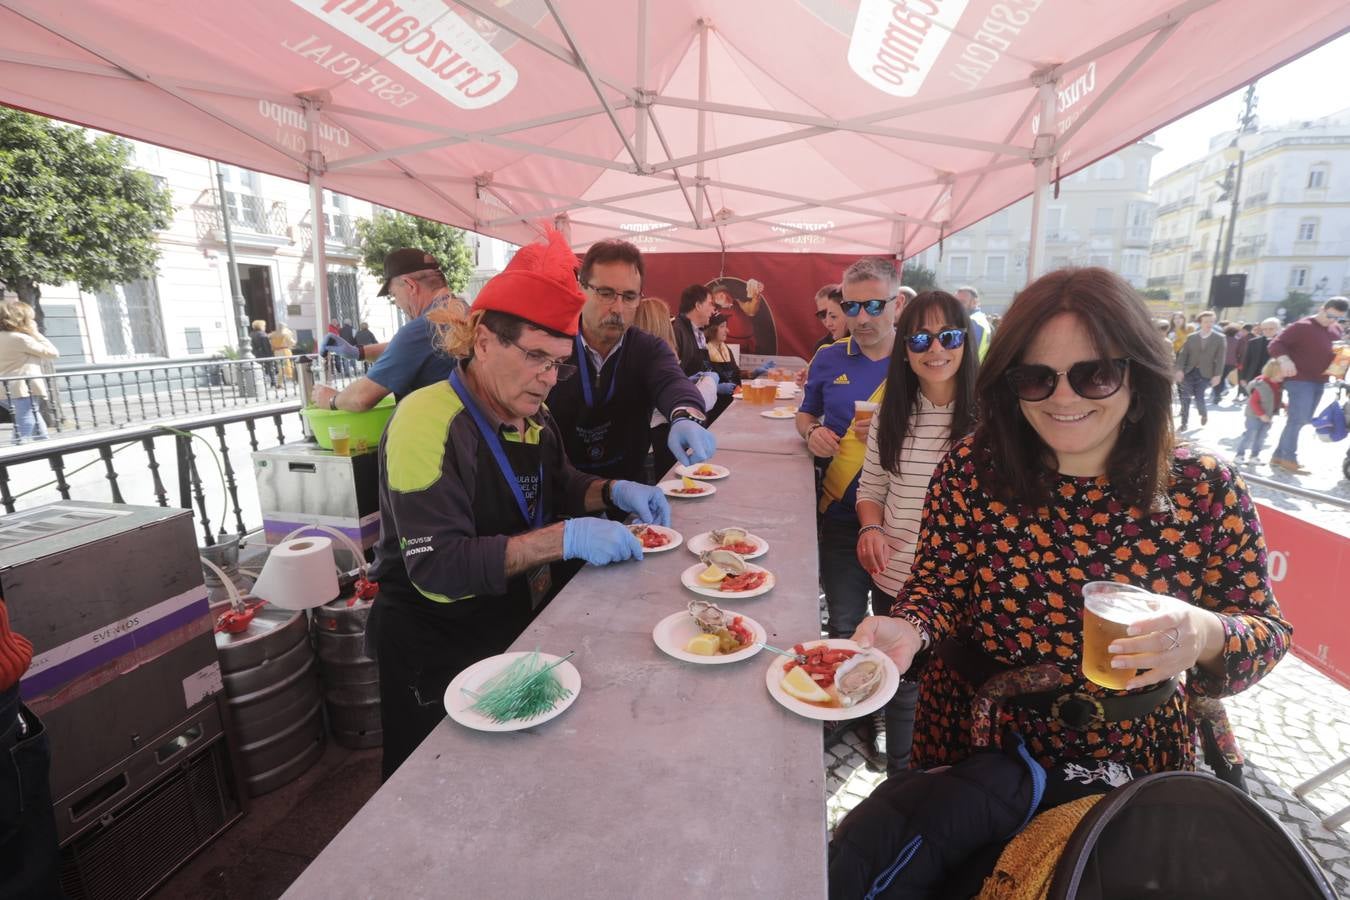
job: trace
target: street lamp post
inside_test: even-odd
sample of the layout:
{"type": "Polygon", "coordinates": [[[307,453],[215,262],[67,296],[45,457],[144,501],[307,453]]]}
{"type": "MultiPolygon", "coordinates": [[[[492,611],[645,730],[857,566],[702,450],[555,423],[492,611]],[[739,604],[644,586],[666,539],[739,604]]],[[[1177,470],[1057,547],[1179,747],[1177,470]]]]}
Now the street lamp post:
{"type": "Polygon", "coordinates": [[[234,248],[231,223],[227,206],[224,175],[218,164],[215,164],[218,191],[218,206],[223,226],[233,310],[235,315],[238,334],[238,350],[240,358],[248,358],[252,356],[247,312],[239,280],[234,248]]]}

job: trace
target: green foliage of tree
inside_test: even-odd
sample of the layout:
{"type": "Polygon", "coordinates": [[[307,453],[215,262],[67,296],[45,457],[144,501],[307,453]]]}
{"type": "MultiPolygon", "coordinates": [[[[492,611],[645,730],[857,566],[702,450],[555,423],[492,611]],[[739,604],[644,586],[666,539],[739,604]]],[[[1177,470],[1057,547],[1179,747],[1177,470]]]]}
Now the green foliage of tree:
{"type": "Polygon", "coordinates": [[[371,219],[356,221],[357,234],[363,250],[363,263],[367,271],[376,279],[383,280],[383,264],[385,256],[391,251],[407,247],[420,249],[430,254],[439,262],[451,290],[460,291],[467,283],[473,267],[472,255],[462,230],[442,223],[398,212],[381,212],[371,219]]]}
{"type": "Polygon", "coordinates": [[[155,233],[168,227],[173,212],[171,192],[157,186],[148,174],[129,167],[132,145],[126,140],[108,135],[93,137],[85,130],[12,109],[0,108],[0,285],[34,307],[41,325],[40,286],[74,281],[86,292],[153,276],[159,253],[155,233]]]}
{"type": "Polygon", "coordinates": [[[902,285],[910,287],[919,293],[938,288],[937,274],[934,270],[913,262],[906,262],[902,269],[902,285]]]}
{"type": "Polygon", "coordinates": [[[1169,290],[1165,288],[1150,288],[1141,292],[1143,297],[1150,299],[1167,301],[1171,299],[1171,295],[1169,290]]]}
{"type": "Polygon", "coordinates": [[[1284,322],[1289,323],[1310,314],[1314,305],[1313,297],[1308,293],[1290,290],[1281,304],[1285,309],[1284,322]]]}

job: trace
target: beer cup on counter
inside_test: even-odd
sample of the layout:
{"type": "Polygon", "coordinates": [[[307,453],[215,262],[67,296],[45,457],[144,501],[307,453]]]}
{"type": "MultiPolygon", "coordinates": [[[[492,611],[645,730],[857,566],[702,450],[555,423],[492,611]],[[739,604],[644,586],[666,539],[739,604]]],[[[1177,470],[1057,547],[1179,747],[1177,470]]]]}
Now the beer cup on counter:
{"type": "Polygon", "coordinates": [[[339,456],[351,456],[350,439],[350,427],[345,425],[328,426],[328,432],[334,453],[339,456]]]}
{"type": "Polygon", "coordinates": [[[1160,611],[1161,605],[1156,597],[1149,592],[1131,585],[1106,581],[1093,581],[1085,584],[1082,591],[1084,608],[1083,621],[1082,662],[1083,673],[1086,678],[1102,687],[1122,691],[1139,670],[1132,668],[1112,668],[1112,655],[1108,649],[1113,641],[1126,637],[1129,626],[1138,621],[1152,617],[1160,611]]]}

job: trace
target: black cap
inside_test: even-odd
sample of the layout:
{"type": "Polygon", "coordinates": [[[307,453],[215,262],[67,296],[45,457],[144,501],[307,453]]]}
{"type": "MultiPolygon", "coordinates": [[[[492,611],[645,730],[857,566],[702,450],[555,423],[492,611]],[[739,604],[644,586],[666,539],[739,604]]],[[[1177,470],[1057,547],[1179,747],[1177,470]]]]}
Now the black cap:
{"type": "Polygon", "coordinates": [[[384,282],[377,296],[388,296],[391,279],[398,277],[424,271],[441,271],[439,263],[432,256],[421,250],[413,248],[403,248],[386,254],[384,262],[384,282]]]}

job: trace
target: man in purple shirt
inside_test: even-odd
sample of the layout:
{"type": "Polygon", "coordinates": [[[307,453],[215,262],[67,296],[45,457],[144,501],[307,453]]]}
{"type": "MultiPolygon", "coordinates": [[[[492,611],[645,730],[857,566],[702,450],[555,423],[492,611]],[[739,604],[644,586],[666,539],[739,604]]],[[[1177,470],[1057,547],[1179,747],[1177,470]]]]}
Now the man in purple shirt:
{"type": "Polygon", "coordinates": [[[1350,301],[1345,297],[1334,297],[1327,300],[1317,314],[1303,318],[1287,326],[1269,345],[1270,356],[1280,363],[1285,376],[1286,408],[1287,422],[1270,462],[1272,467],[1297,474],[1310,473],[1296,461],[1299,432],[1314,416],[1328,377],[1326,371],[1334,357],[1333,343],[1342,337],[1340,325],[1350,310],[1350,301]]]}

